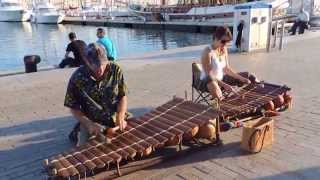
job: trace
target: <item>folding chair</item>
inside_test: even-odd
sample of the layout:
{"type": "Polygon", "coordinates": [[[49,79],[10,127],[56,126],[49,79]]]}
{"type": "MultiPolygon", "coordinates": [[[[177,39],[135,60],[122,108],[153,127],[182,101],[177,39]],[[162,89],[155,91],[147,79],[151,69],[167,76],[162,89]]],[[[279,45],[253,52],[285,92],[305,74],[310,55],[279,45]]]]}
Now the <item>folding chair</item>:
{"type": "MultiPolygon", "coordinates": [[[[204,103],[208,105],[211,105],[211,101],[213,100],[206,87],[201,87],[201,82],[200,78],[202,69],[202,65],[198,63],[194,62],[192,64],[192,101],[196,103],[204,103]],[[194,95],[198,94],[198,96],[194,95]]],[[[228,84],[235,87],[242,87],[244,84],[236,80],[232,77],[228,75],[225,75],[223,81],[228,84]]],[[[237,74],[249,79],[252,82],[259,82],[259,80],[252,74],[248,72],[241,72],[237,74]]],[[[222,88],[222,94],[227,97],[228,93],[222,88]]]]}
{"type": "MultiPolygon", "coordinates": [[[[213,99],[209,92],[206,88],[201,87],[201,81],[200,79],[202,68],[201,64],[200,64],[193,62],[192,65],[192,101],[196,103],[204,103],[205,105],[212,106],[212,101],[213,99]],[[197,93],[197,95],[195,98],[195,94],[197,93]]],[[[222,141],[220,138],[220,117],[216,118],[215,117],[216,138],[214,142],[214,144],[218,145],[222,145],[222,141]]],[[[219,107],[219,103],[217,100],[217,107],[219,111],[220,105],[219,107]]]]}
{"type": "Polygon", "coordinates": [[[201,64],[200,64],[193,62],[192,65],[192,101],[196,103],[204,103],[208,105],[212,105],[211,104],[210,102],[212,98],[211,96],[207,90],[203,88],[201,88],[201,81],[200,79],[202,68],[201,64]],[[197,97],[196,95],[197,93],[197,97]]]}

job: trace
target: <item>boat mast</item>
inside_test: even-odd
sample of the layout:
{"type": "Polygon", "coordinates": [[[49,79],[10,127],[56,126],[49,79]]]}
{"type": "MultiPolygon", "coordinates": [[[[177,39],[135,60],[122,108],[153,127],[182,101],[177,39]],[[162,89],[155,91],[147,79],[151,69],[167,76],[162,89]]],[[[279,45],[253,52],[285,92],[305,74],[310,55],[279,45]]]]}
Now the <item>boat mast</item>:
{"type": "Polygon", "coordinates": [[[82,0],[77,1],[79,2],[79,6],[81,7],[82,10],[84,8],[82,0]]]}
{"type": "Polygon", "coordinates": [[[314,0],[311,0],[310,5],[311,8],[310,13],[311,16],[315,15],[314,8],[315,5],[314,0]]]}

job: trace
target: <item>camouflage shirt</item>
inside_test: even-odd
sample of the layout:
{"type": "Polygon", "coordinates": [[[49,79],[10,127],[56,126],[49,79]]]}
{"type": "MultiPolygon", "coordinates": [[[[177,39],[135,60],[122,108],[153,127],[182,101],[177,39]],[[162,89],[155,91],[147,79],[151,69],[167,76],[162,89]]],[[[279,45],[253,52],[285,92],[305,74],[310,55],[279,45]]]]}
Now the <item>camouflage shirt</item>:
{"type": "Polygon", "coordinates": [[[75,71],[70,79],[67,89],[64,105],[69,108],[76,109],[81,111],[91,120],[100,124],[111,127],[114,126],[115,119],[115,115],[117,111],[117,107],[119,102],[123,96],[127,95],[127,89],[122,72],[120,68],[116,63],[110,62],[107,66],[103,76],[98,82],[93,76],[92,78],[91,73],[87,67],[83,66],[79,68],[75,71]]]}

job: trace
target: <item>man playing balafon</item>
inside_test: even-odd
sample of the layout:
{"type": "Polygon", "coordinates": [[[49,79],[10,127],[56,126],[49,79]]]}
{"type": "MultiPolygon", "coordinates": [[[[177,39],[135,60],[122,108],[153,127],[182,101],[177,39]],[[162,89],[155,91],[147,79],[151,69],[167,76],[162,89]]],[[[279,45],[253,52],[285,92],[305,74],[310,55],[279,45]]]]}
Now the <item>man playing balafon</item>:
{"type": "Polygon", "coordinates": [[[90,136],[93,136],[99,134],[107,128],[113,128],[112,130],[119,128],[122,132],[126,126],[125,115],[126,117],[127,103],[127,89],[122,72],[119,66],[112,62],[108,61],[104,48],[100,45],[96,43],[92,43],[88,47],[86,54],[88,65],[78,68],[73,74],[69,82],[64,105],[70,108],[72,114],[80,122],[80,136],[78,140],[77,135],[77,127],[73,130],[69,137],[77,142],[78,145],[86,142],[90,136]]]}

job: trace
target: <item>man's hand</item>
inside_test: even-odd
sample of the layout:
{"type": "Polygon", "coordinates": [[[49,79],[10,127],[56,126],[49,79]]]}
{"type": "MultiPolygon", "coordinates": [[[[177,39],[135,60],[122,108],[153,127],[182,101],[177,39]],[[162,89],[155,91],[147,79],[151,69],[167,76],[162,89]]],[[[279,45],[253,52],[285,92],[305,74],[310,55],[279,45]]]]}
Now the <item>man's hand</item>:
{"type": "Polygon", "coordinates": [[[119,126],[119,130],[122,132],[123,132],[127,125],[127,122],[123,119],[124,120],[120,120],[118,124],[117,122],[117,126],[119,126]]]}
{"type": "Polygon", "coordinates": [[[127,97],[125,96],[123,96],[120,101],[118,107],[116,119],[116,126],[118,126],[121,132],[123,132],[127,125],[127,122],[125,120],[126,117],[125,116],[127,109],[127,97]]]}
{"type": "Polygon", "coordinates": [[[104,127],[101,125],[97,123],[93,122],[92,122],[87,126],[89,134],[92,135],[96,135],[100,133],[104,130],[104,127]]]}
{"type": "Polygon", "coordinates": [[[115,133],[119,130],[122,132],[123,130],[124,132],[124,130],[127,125],[127,123],[124,119],[122,123],[116,123],[116,127],[110,128],[107,129],[107,136],[112,137],[113,137],[115,133]]]}
{"type": "Polygon", "coordinates": [[[75,109],[71,109],[70,111],[74,116],[80,123],[88,132],[91,135],[97,135],[97,134],[102,132],[104,128],[103,126],[90,120],[79,110],[75,109]]]}
{"type": "Polygon", "coordinates": [[[245,84],[251,84],[251,81],[250,80],[246,78],[244,78],[240,79],[241,82],[245,84]]]}

